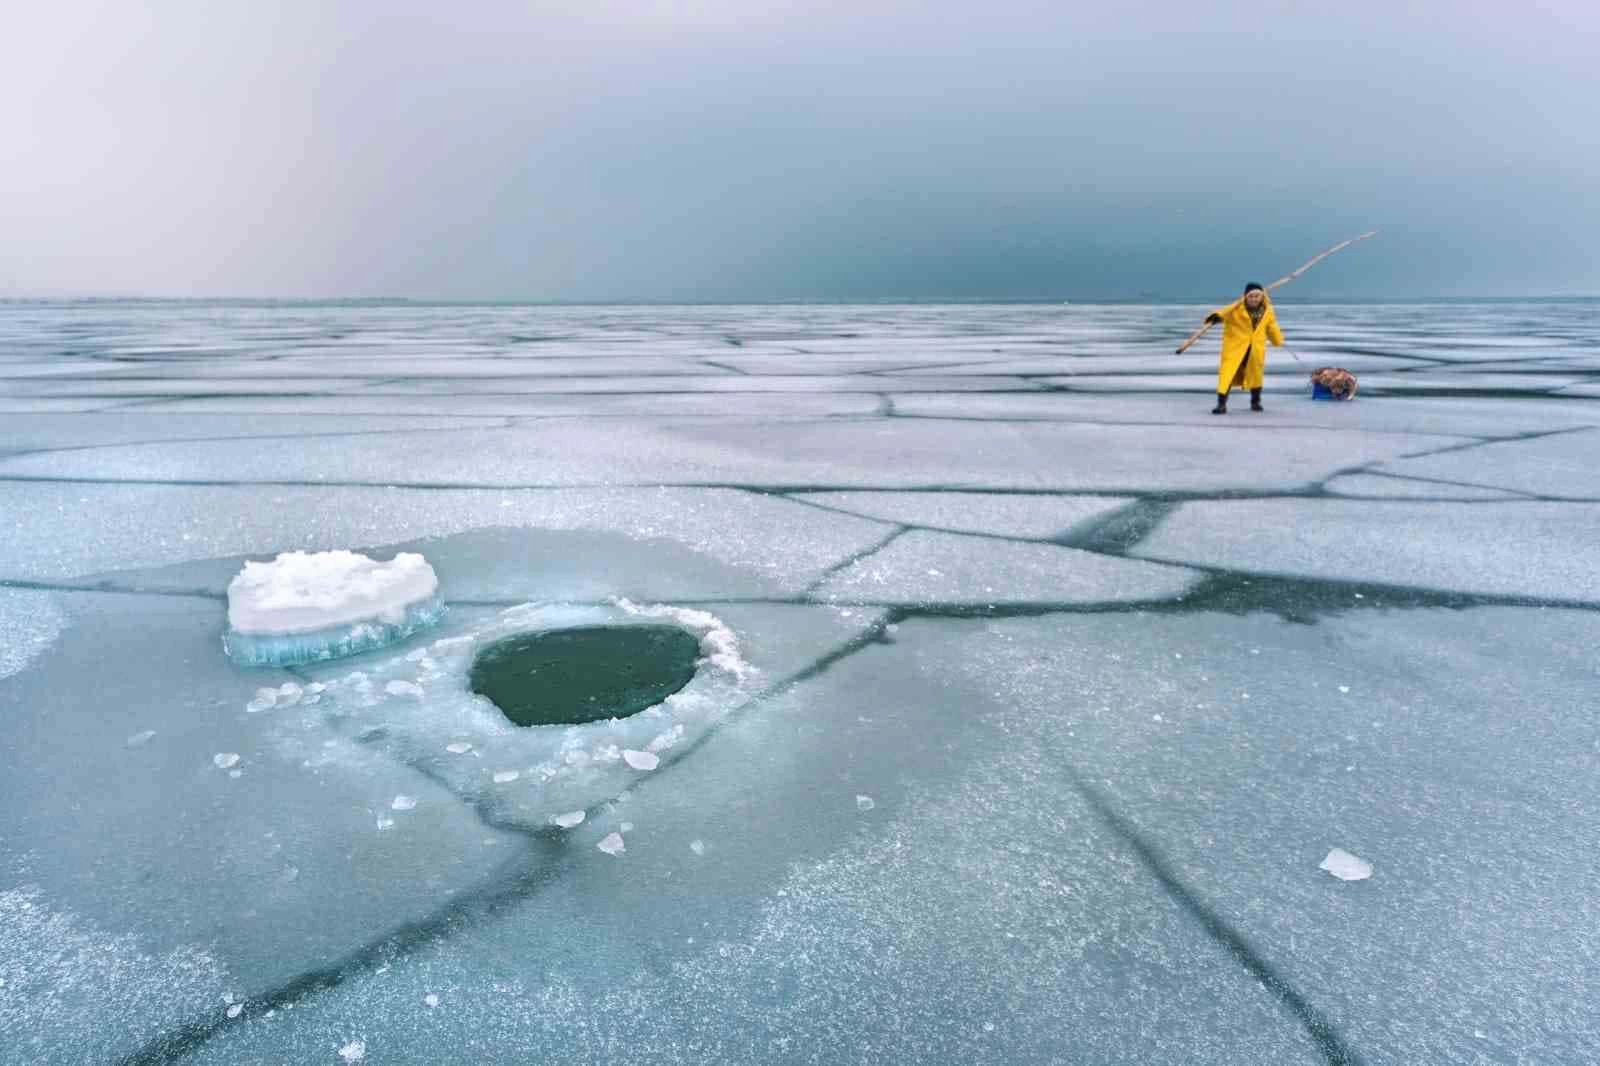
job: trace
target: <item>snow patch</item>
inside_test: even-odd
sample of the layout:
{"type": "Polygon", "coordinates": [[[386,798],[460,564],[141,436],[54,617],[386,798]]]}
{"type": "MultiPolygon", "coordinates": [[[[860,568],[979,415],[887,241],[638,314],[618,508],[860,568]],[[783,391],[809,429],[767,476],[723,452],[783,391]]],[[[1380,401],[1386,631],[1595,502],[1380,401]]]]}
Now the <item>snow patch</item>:
{"type": "Polygon", "coordinates": [[[614,601],[619,608],[629,614],[641,617],[669,619],[684,627],[699,634],[702,656],[712,667],[732,675],[741,683],[759,675],[759,670],[742,658],[737,637],[729,627],[713,614],[698,610],[664,605],[642,606],[623,597],[614,601]]]}
{"type": "Polygon", "coordinates": [[[236,633],[280,635],[302,633],[371,619],[398,625],[405,617],[407,608],[432,597],[439,587],[435,572],[420,554],[402,552],[386,563],[346,549],[311,553],[300,551],[281,553],[271,562],[247,562],[228,586],[228,623],[236,633]]]}

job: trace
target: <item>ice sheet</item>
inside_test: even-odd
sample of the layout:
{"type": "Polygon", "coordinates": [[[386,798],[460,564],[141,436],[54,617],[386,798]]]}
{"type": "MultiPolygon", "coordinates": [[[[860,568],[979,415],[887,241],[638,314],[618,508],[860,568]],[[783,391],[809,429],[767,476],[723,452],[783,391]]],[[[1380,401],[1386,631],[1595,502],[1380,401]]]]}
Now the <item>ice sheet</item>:
{"type": "Polygon", "coordinates": [[[904,626],[889,645],[876,645],[731,724],[688,765],[644,781],[625,803],[571,832],[566,875],[506,911],[502,920],[469,928],[268,1019],[225,1028],[195,1059],[202,1063],[315,1058],[359,1034],[373,1055],[416,1061],[445,1058],[470,1042],[485,1063],[633,1060],[652,1063],[867,1061],[885,1052],[922,1061],[1002,1063],[1074,1061],[1324,1062],[1298,1021],[1142,872],[1136,853],[1102,823],[1056,768],[1053,748],[989,702],[969,703],[983,688],[953,692],[930,657],[949,653],[949,642],[929,642],[927,626],[904,626]],[[612,856],[594,847],[616,832],[627,850],[612,856]]]}
{"type": "Polygon", "coordinates": [[[924,658],[937,677],[959,671],[974,694],[966,713],[1004,715],[1017,745],[1041,744],[1065,773],[1090,784],[1180,881],[1330,1018],[1363,1062],[1582,1061],[1600,1038],[1600,1019],[1583,1007],[1600,991],[1591,855],[1600,800],[1600,752],[1587,708],[1595,682],[1600,614],[1534,609],[1356,610],[1306,626],[1263,615],[1113,616],[1002,621],[945,628],[924,658]],[[1333,847],[1351,852],[1375,868],[1370,881],[1340,882],[1318,868],[1333,847]]]}
{"type": "Polygon", "coordinates": [[[274,437],[296,439],[325,434],[354,434],[470,427],[483,421],[466,418],[417,417],[409,412],[376,416],[359,416],[349,411],[347,400],[338,422],[297,414],[217,414],[187,413],[181,419],[139,408],[129,411],[107,411],[85,414],[9,414],[0,440],[9,451],[40,451],[58,448],[78,448],[178,440],[232,440],[274,437]]]}
{"type": "MultiPolygon", "coordinates": [[[[493,394],[394,396],[218,397],[158,401],[141,406],[142,411],[228,414],[285,413],[326,416],[363,415],[387,416],[448,415],[458,416],[631,418],[641,416],[727,416],[729,399],[718,395],[667,392],[633,395],[610,393],[573,395],[493,394]]],[[[831,392],[827,393],[745,394],[737,400],[740,414],[772,418],[806,418],[871,415],[881,408],[882,400],[870,392],[831,392]]]]}
{"type": "MultiPolygon", "coordinates": [[[[728,490],[647,489],[471,492],[346,487],[273,486],[265,495],[256,487],[0,483],[0,514],[26,516],[35,535],[0,538],[0,579],[53,580],[216,557],[274,552],[292,546],[309,550],[342,546],[383,547],[404,539],[501,526],[577,531],[598,530],[638,540],[669,540],[744,573],[730,586],[672,584],[677,592],[705,599],[728,593],[800,591],[833,563],[878,541],[884,524],[751,493],[728,490]]],[[[574,570],[575,581],[605,565],[621,565],[645,579],[643,569],[628,563],[610,564],[578,548],[593,561],[574,570]]],[[[206,577],[213,589],[219,574],[206,577]]]]}
{"type": "Polygon", "coordinates": [[[1343,468],[1460,443],[1467,439],[1380,433],[1354,435],[1279,425],[1272,427],[1272,447],[1254,447],[1267,423],[1240,417],[1201,428],[1025,423],[998,425],[920,420],[784,422],[631,422],[601,427],[561,420],[501,429],[448,430],[429,434],[204,444],[157,444],[0,459],[0,475],[193,482],[258,481],[501,487],[675,483],[799,487],[989,487],[1112,490],[1207,489],[1302,485],[1343,468]],[[1066,462],[1068,456],[1093,456],[1093,462],[1066,462]],[[1238,462],[1240,449],[1250,449],[1250,462],[1238,462]]]}
{"type": "Polygon", "coordinates": [[[1541,496],[1600,500],[1600,431],[1588,429],[1544,435],[1528,440],[1504,441],[1464,450],[1387,462],[1375,466],[1374,471],[1494,487],[1541,496]]]}
{"type": "Polygon", "coordinates": [[[1362,498],[1410,499],[1457,499],[1461,500],[1514,499],[1518,494],[1496,489],[1475,487],[1460,483],[1371,473],[1344,475],[1333,478],[1324,484],[1324,490],[1335,495],[1362,498]]]}
{"type": "Polygon", "coordinates": [[[1129,502],[1127,498],[1108,496],[1082,497],[1026,494],[837,492],[833,493],[795,494],[795,498],[831,508],[899,524],[951,531],[986,533],[1021,538],[1040,539],[1056,537],[1077,525],[1109,513],[1129,502]]]}
{"type": "MultiPolygon", "coordinates": [[[[1348,404],[1289,399],[1274,405],[1262,418],[1300,427],[1421,434],[1505,436],[1600,424],[1600,404],[1580,401],[1557,403],[1531,398],[1427,397],[1384,397],[1382,403],[1368,403],[1359,398],[1348,404]]],[[[959,396],[933,394],[893,395],[895,409],[900,415],[1000,420],[1027,419],[1208,426],[1213,422],[1203,389],[1194,396],[1129,394],[1112,397],[1057,393],[1033,395],[959,396]]]]}
{"type": "Polygon", "coordinates": [[[1043,605],[1165,600],[1181,596],[1200,580],[1200,574],[1177,567],[1161,567],[1048,544],[1023,543],[920,530],[905,533],[888,546],[845,567],[822,583],[817,594],[825,599],[846,603],[982,605],[1029,603],[1043,605]]]}
{"type": "Polygon", "coordinates": [[[511,307],[303,304],[0,304],[0,412],[0,453],[70,448],[0,463],[0,583],[0,687],[0,1061],[434,1062],[625,1061],[1235,1062],[1578,1062],[1595,1043],[1594,782],[1595,609],[1557,609],[1543,599],[1599,605],[1596,503],[1584,503],[1586,437],[1503,438],[1599,425],[1600,332],[1592,303],[1316,305],[1279,303],[1289,343],[1312,361],[1357,367],[1367,388],[1353,405],[1311,403],[1294,360],[1272,353],[1266,414],[1210,417],[1213,353],[1169,354],[1211,306],[511,307]],[[538,767],[489,729],[464,737],[457,654],[420,640],[325,671],[245,673],[219,655],[225,586],[247,553],[341,546],[426,553],[452,598],[450,636],[478,634],[530,599],[532,616],[617,620],[615,596],[715,616],[761,675],[728,701],[577,735],[593,766],[542,792],[538,767]],[[1336,848],[1372,864],[1371,878],[1343,882],[1318,866],[1336,848]],[[825,600],[870,579],[874,606],[825,600]],[[1143,557],[1157,552],[1210,571],[1205,581],[1143,557]],[[1477,595],[1540,599],[1542,606],[1485,608],[1477,595]],[[1562,497],[1496,501],[1501,486],[1562,497]]]}
{"type": "MultiPolygon", "coordinates": [[[[0,683],[7,742],[0,746],[0,797],[5,809],[28,814],[7,821],[3,838],[6,878],[0,890],[34,893],[38,906],[154,960],[204,953],[236,994],[246,996],[337,959],[408,920],[423,920],[518,856],[531,862],[521,838],[500,834],[438,784],[359,745],[286,729],[289,716],[320,697],[310,689],[287,693],[268,710],[248,710],[260,687],[294,681],[289,674],[238,670],[220,654],[221,603],[188,597],[60,593],[69,620],[58,640],[29,668],[0,683]],[[388,809],[398,793],[418,797],[416,808],[402,816],[388,809]]],[[[94,984],[102,1003],[87,1017],[63,1013],[49,1027],[62,1050],[92,1021],[139,1005],[119,1003],[116,985],[94,984]]],[[[100,983],[99,963],[85,959],[78,979],[100,983]]],[[[132,1041],[144,1025],[132,1017],[116,1023],[132,1041]]]]}
{"type": "Polygon", "coordinates": [[[1467,593],[1600,603],[1600,505],[1523,502],[1440,503],[1290,499],[1185,503],[1132,552],[1138,557],[1265,574],[1281,574],[1325,580],[1386,584],[1467,593]]]}

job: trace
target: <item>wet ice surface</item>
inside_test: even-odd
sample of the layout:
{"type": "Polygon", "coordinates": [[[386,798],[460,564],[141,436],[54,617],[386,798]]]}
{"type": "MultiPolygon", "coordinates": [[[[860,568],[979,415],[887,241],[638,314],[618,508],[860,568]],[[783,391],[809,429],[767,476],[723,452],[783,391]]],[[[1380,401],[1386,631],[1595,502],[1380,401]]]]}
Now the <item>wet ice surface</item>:
{"type": "Polygon", "coordinates": [[[1599,327],[1592,304],[1402,306],[1281,306],[1286,334],[1306,365],[1343,364],[1363,376],[1356,403],[1311,403],[1293,357],[1272,352],[1265,413],[1209,417],[1214,351],[1170,354],[1205,309],[1168,307],[513,308],[174,304],[0,304],[0,1037],[0,1062],[491,1062],[1582,1062],[1600,1039],[1593,884],[1600,745],[1590,708],[1600,683],[1599,327]],[[329,548],[425,554],[451,611],[442,627],[379,652],[312,668],[244,671],[221,655],[226,585],[247,559],[329,548]],[[519,729],[467,686],[472,650],[509,632],[628,623],[681,625],[701,643],[697,674],[677,696],[623,721],[519,729]]]}

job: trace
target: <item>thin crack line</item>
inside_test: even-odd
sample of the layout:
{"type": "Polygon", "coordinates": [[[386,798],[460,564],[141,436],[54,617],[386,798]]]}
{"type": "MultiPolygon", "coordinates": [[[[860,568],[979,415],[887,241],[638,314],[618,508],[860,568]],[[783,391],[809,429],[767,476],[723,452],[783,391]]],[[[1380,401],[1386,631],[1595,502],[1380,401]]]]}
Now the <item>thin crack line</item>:
{"type": "Polygon", "coordinates": [[[1329,1066],[1360,1066],[1361,1058],[1342,1038],[1332,1021],[1315,1008],[1294,986],[1269,963],[1241,932],[1232,927],[1183,882],[1156,848],[1094,788],[1084,781],[1076,769],[1068,765],[1066,769],[1069,781],[1104,824],[1130,846],[1148,872],[1159,882],[1170,898],[1195,920],[1208,935],[1282,1003],[1300,1022],[1329,1066]]]}

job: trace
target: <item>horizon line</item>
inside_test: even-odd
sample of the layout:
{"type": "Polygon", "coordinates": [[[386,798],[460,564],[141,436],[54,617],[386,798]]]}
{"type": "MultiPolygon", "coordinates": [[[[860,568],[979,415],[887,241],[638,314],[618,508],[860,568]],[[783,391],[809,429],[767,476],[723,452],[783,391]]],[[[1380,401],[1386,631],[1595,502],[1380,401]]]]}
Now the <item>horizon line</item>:
{"type": "MultiPolygon", "coordinates": [[[[1179,304],[1205,306],[1215,302],[1215,297],[1142,294],[1128,297],[1062,298],[1035,297],[1017,298],[889,297],[752,299],[748,300],[622,299],[448,298],[393,296],[239,296],[95,295],[0,295],[0,304],[240,304],[501,307],[744,307],[777,306],[1096,306],[1179,304]]],[[[1582,302],[1600,300],[1600,293],[1554,293],[1535,295],[1385,295],[1325,296],[1293,301],[1308,304],[1376,303],[1381,304],[1505,302],[1582,302]]]]}

